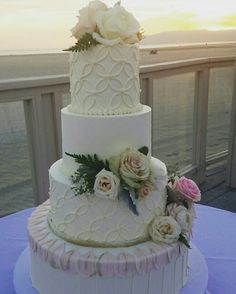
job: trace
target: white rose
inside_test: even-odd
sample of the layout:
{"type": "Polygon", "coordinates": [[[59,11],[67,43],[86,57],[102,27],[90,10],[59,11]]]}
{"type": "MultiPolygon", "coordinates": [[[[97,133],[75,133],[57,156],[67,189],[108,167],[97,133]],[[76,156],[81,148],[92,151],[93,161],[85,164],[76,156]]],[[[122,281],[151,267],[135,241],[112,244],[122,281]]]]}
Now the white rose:
{"type": "Polygon", "coordinates": [[[161,242],[169,244],[176,242],[178,240],[181,233],[181,229],[178,223],[170,216],[157,216],[150,225],[149,229],[149,233],[152,239],[155,243],[161,242]]]}
{"type": "Polygon", "coordinates": [[[96,179],[94,185],[94,191],[96,196],[102,198],[114,199],[117,198],[119,190],[120,180],[118,177],[111,172],[104,169],[103,169],[96,175],[96,179]]]}
{"type": "Polygon", "coordinates": [[[190,211],[185,207],[176,203],[172,203],[167,206],[166,211],[168,215],[173,217],[181,227],[182,233],[188,233],[191,231],[193,222],[193,217],[190,211]]]}
{"type": "Polygon", "coordinates": [[[156,162],[157,161],[151,160],[150,165],[151,173],[152,177],[152,181],[154,185],[157,190],[161,191],[166,188],[167,180],[168,180],[166,167],[163,163],[159,161],[158,166],[156,162]]]}
{"type": "Polygon", "coordinates": [[[92,36],[93,38],[94,39],[99,43],[106,46],[113,46],[120,43],[124,43],[123,42],[120,38],[110,40],[102,38],[101,35],[96,32],[93,32],[92,36]]]}
{"type": "Polygon", "coordinates": [[[113,6],[115,7],[109,9],[106,11],[98,11],[96,18],[97,26],[100,34],[102,38],[97,39],[98,36],[96,34],[92,35],[101,43],[105,45],[113,45],[119,43],[124,43],[131,44],[139,42],[139,34],[140,26],[138,22],[131,13],[127,12],[124,8],[118,5],[113,6]],[[113,42],[107,43],[106,39],[107,40],[113,40],[113,42]]]}
{"type": "Polygon", "coordinates": [[[98,11],[105,11],[108,9],[106,5],[102,2],[98,0],[93,1],[89,2],[88,6],[85,7],[79,11],[79,20],[77,24],[73,27],[71,31],[73,36],[78,40],[86,33],[92,33],[95,31],[96,27],[96,22],[95,18],[98,11]]]}
{"type": "Polygon", "coordinates": [[[140,182],[143,181],[148,180],[148,179],[150,175],[150,158],[142,153],[135,149],[129,148],[128,148],[121,154],[120,159],[120,167],[119,171],[122,178],[128,185],[134,188],[139,188],[140,186],[140,182]]]}

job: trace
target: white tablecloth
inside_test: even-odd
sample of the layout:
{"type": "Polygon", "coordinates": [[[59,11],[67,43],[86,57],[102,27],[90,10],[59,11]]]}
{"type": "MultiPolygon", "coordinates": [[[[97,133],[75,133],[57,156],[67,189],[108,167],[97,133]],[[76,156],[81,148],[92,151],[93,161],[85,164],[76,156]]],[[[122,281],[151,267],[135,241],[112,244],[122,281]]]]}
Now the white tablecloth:
{"type": "MultiPolygon", "coordinates": [[[[205,257],[208,266],[209,276],[207,291],[208,294],[236,294],[236,214],[229,212],[201,205],[196,205],[197,217],[194,224],[192,240],[205,257]]],[[[26,228],[27,224],[27,220],[33,209],[27,209],[17,213],[0,219],[0,294],[15,294],[13,283],[13,272],[15,264],[20,254],[28,244],[26,228]]]]}

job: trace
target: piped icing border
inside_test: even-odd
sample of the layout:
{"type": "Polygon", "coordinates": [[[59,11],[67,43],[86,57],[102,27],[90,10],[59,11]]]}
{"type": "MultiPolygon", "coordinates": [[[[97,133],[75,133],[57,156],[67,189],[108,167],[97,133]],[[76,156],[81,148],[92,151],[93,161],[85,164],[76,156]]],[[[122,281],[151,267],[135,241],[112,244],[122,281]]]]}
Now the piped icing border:
{"type": "Polygon", "coordinates": [[[47,217],[50,206],[49,201],[41,205],[34,211],[29,219],[28,226],[28,233],[30,245],[33,251],[39,255],[46,262],[50,264],[53,268],[62,270],[69,273],[76,274],[80,274],[87,277],[98,275],[104,277],[129,277],[135,274],[144,274],[148,273],[152,270],[161,268],[174,261],[181,255],[186,253],[187,249],[182,243],[178,242],[170,245],[164,244],[156,244],[150,241],[145,242],[131,247],[113,248],[99,248],[85,247],[70,243],[56,236],[50,229],[47,221],[47,217]]]}

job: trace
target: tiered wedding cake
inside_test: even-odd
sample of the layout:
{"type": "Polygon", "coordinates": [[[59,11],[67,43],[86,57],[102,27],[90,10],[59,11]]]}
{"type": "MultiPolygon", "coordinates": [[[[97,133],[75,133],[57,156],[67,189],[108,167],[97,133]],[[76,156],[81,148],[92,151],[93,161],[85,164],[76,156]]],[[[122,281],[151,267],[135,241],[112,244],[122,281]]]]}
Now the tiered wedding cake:
{"type": "Polygon", "coordinates": [[[62,110],[62,134],[63,158],[55,163],[49,170],[50,186],[50,199],[39,207],[30,217],[28,229],[31,248],[31,277],[33,285],[42,294],[123,293],[177,294],[186,281],[187,271],[188,236],[191,230],[193,215],[193,201],[199,200],[200,193],[195,183],[183,177],[167,179],[166,166],[159,160],[151,157],[151,108],[140,104],[139,68],[138,48],[136,44],[141,37],[139,25],[132,15],[118,4],[111,8],[99,1],[93,1],[80,12],[79,22],[72,31],[78,42],[71,48],[70,65],[71,104],[62,110]]]}

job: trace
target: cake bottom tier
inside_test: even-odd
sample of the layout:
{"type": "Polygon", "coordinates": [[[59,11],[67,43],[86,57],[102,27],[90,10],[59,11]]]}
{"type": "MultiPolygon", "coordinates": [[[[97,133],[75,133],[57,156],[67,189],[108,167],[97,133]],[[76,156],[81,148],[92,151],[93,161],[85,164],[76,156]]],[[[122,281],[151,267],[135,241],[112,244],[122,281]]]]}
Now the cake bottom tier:
{"type": "Polygon", "coordinates": [[[47,202],[37,208],[30,218],[28,228],[31,257],[30,273],[33,287],[37,289],[40,294],[89,294],[93,293],[100,294],[117,294],[121,293],[130,294],[177,294],[187,281],[188,271],[188,251],[185,246],[180,243],[176,243],[171,245],[156,244],[150,241],[138,244],[134,246],[118,248],[103,248],[85,247],[73,244],[59,238],[51,232],[47,222],[47,215],[50,208],[49,203],[47,202]]]}

